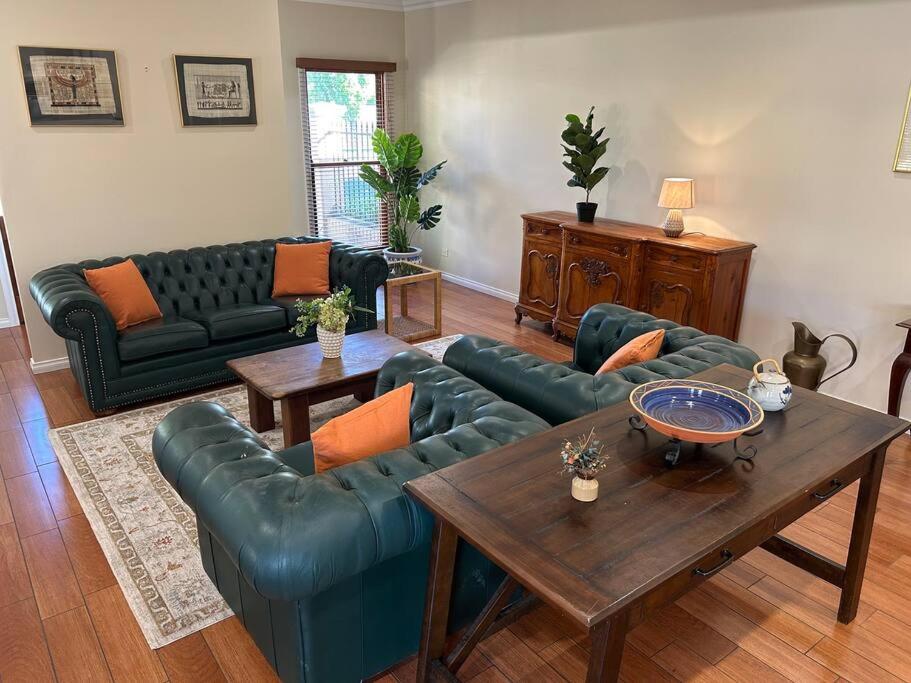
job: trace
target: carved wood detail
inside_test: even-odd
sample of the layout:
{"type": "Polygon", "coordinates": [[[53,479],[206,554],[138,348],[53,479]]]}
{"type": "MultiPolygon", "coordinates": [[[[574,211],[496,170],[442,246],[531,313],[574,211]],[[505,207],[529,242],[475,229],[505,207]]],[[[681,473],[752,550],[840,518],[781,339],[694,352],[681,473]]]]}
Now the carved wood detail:
{"type": "Polygon", "coordinates": [[[664,303],[666,295],[672,292],[677,291],[683,292],[685,296],[685,301],[680,322],[682,324],[690,324],[690,312],[692,307],[694,296],[692,289],[685,285],[679,283],[669,284],[655,279],[651,284],[648,308],[650,313],[660,308],[664,303]]]}

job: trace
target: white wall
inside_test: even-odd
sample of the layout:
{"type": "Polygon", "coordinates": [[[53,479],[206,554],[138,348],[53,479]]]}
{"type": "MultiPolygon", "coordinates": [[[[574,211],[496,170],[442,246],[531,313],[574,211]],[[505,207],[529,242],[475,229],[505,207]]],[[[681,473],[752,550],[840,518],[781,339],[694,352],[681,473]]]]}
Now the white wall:
{"type": "MultiPolygon", "coordinates": [[[[741,339],[762,355],[779,357],[791,346],[791,320],[803,320],[818,334],[841,331],[857,340],[862,358],[855,369],[823,387],[839,397],[884,409],[890,366],[904,336],[893,324],[911,315],[908,212],[911,175],[892,174],[891,165],[911,76],[911,3],[905,1],[767,0],[575,0],[570,4],[541,0],[478,0],[406,13],[409,120],[425,141],[428,157],[450,160],[434,192],[445,206],[446,220],[424,241],[431,259],[449,272],[515,293],[519,287],[520,212],[573,207],[580,194],[565,187],[559,137],[566,112],[584,113],[591,104],[612,138],[606,159],[613,169],[592,200],[602,204],[598,214],[657,225],[665,213],[655,205],[663,177],[689,175],[697,179],[697,208],[688,213],[688,228],[758,243],[750,279],[741,339]]],[[[833,342],[824,350],[834,368],[847,354],[833,342]]],[[[911,413],[910,390],[904,413],[911,413]]]]}
{"type": "Polygon", "coordinates": [[[288,234],[290,218],[287,135],[276,0],[90,0],[82,2],[0,0],[0,187],[33,357],[38,362],[65,356],[63,343],[45,324],[28,293],[28,279],[39,269],[67,261],[220,243],[288,234]],[[125,121],[124,127],[29,127],[16,45],[102,48],[116,51],[125,121]],[[173,53],[252,57],[259,124],[254,127],[181,128],[172,58],[173,53]]]}
{"type": "Polygon", "coordinates": [[[297,233],[306,233],[309,229],[309,216],[306,191],[306,179],[304,171],[299,79],[295,61],[299,57],[395,62],[399,67],[393,79],[400,87],[394,88],[393,109],[398,130],[404,125],[404,76],[405,42],[403,13],[385,10],[371,10],[353,7],[303,2],[299,0],[278,0],[285,110],[288,132],[289,157],[288,155],[292,224],[297,233]]]}

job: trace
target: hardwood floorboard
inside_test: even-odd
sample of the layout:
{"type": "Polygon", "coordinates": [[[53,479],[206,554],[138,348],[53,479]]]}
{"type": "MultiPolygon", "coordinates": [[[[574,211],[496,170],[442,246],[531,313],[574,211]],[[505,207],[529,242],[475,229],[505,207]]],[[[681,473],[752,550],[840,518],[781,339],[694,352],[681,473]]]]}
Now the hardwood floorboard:
{"type": "MultiPolygon", "coordinates": [[[[0,582],[0,681],[136,680],[181,683],[278,680],[238,620],[234,617],[153,652],[149,650],[86,518],[56,460],[47,435],[48,428],[93,418],[73,376],[66,370],[33,376],[28,366],[27,343],[21,329],[0,332],[0,356],[0,582]]],[[[911,528],[907,523],[911,492],[911,438],[902,437],[890,448],[871,545],[870,562],[857,620],[847,627],[835,622],[838,589],[758,549],[630,631],[622,662],[621,679],[627,683],[674,681],[911,681],[911,528]]],[[[546,606],[536,609],[483,642],[460,672],[459,680],[481,683],[584,680],[590,648],[589,638],[558,612],[546,606]]],[[[572,347],[554,342],[541,324],[527,319],[515,326],[511,304],[444,282],[443,334],[476,333],[497,338],[555,362],[572,358],[572,347]]],[[[858,486],[852,485],[786,531],[786,535],[838,559],[847,551],[858,486]]],[[[383,683],[414,681],[415,664],[412,658],[381,679],[383,683]]],[[[432,301],[418,292],[410,301],[414,313],[427,314],[432,301]]]]}
{"type": "Polygon", "coordinates": [[[50,530],[56,529],[56,519],[47,497],[39,474],[35,472],[4,481],[12,511],[19,535],[23,538],[29,536],[50,530]]]}
{"type": "Polygon", "coordinates": [[[41,683],[54,681],[55,677],[42,626],[34,600],[26,599],[0,609],[0,680],[12,683],[41,683]]]}
{"type": "Polygon", "coordinates": [[[161,683],[167,680],[167,676],[156,654],[150,649],[140,628],[119,586],[115,585],[85,596],[86,602],[90,616],[111,673],[115,683],[161,683]]]}
{"type": "Polygon", "coordinates": [[[28,572],[14,524],[5,524],[0,527],[0,607],[4,607],[26,599],[32,597],[32,588],[28,572]]]}
{"type": "Polygon", "coordinates": [[[226,680],[202,634],[197,632],[159,649],[157,653],[164,667],[170,683],[218,683],[226,680]]]}
{"type": "Polygon", "coordinates": [[[49,531],[22,539],[23,554],[28,568],[40,615],[44,619],[73,609],[83,605],[83,596],[58,529],[55,528],[49,531]]]}
{"type": "Polygon", "coordinates": [[[16,429],[0,432],[0,473],[3,479],[9,479],[36,471],[36,466],[27,440],[21,426],[16,429]]]}
{"type": "Polygon", "coordinates": [[[87,519],[83,513],[76,516],[58,521],[59,530],[62,537],[76,577],[84,596],[116,584],[116,579],[91,528],[87,519]]]}
{"type": "Polygon", "coordinates": [[[84,606],[48,618],[43,622],[48,644],[58,679],[61,683],[105,682],[111,680],[110,673],[90,618],[84,606]]]}

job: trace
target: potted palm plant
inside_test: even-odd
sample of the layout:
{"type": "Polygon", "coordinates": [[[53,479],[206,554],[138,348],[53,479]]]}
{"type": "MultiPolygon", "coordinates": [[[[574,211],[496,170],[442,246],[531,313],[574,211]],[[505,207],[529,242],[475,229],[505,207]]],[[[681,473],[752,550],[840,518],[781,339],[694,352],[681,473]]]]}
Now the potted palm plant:
{"type": "Polygon", "coordinates": [[[355,311],[372,312],[368,309],[355,306],[351,288],[346,286],[327,297],[310,301],[296,300],[295,305],[300,315],[291,331],[299,337],[304,337],[311,326],[316,325],[317,336],[324,358],[337,358],[341,355],[347,323],[353,316],[355,311]]]}
{"type": "Polygon", "coordinates": [[[371,165],[365,164],[360,167],[359,177],[374,189],[378,197],[388,208],[391,220],[388,229],[389,247],[383,251],[388,262],[403,261],[422,263],[422,250],[412,245],[411,240],[417,230],[430,230],[438,224],[441,218],[442,206],[438,204],[421,211],[418,195],[420,190],[434,180],[446,161],[441,162],[423,172],[418,169],[417,165],[423,155],[423,147],[417,136],[410,133],[401,135],[393,141],[383,129],[377,128],[373,135],[372,145],[383,172],[378,171],[371,165]]]}
{"type": "Polygon", "coordinates": [[[577,203],[577,217],[580,222],[594,222],[597,204],[590,202],[590,195],[595,186],[602,181],[609,171],[609,167],[596,167],[597,162],[603,155],[610,139],[600,140],[605,128],[600,128],[597,132],[593,132],[594,107],[591,108],[583,125],[579,116],[572,114],[566,115],[567,126],[561,136],[563,141],[564,157],[563,165],[573,174],[567,185],[571,187],[580,187],[586,191],[586,201],[577,203]]]}

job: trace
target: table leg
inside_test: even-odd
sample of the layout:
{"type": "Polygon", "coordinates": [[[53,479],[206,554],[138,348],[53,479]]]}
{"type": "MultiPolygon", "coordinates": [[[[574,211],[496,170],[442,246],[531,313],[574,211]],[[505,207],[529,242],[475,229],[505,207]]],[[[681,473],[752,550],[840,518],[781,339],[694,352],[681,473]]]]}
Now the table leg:
{"type": "Polygon", "coordinates": [[[373,379],[365,381],[357,387],[353,393],[355,399],[363,403],[365,403],[373,399],[375,394],[376,378],[375,376],[373,379]]]}
{"type": "Polygon", "coordinates": [[[284,442],[285,448],[311,440],[310,439],[309,398],[305,393],[284,398],[281,402],[282,421],[284,442]]]}
{"type": "Polygon", "coordinates": [[[399,289],[400,306],[400,310],[402,317],[408,317],[408,306],[407,289],[409,285],[402,285],[399,289]]]}
{"type": "Polygon", "coordinates": [[[420,640],[417,666],[416,681],[422,683],[429,682],[434,661],[439,659],[443,654],[449,613],[458,537],[454,527],[450,524],[438,518],[435,523],[432,541],[425,607],[420,640]]]}
{"type": "Polygon", "coordinates": [[[433,280],[434,288],[434,330],[437,335],[442,335],[442,280],[440,274],[433,280]]]}
{"type": "Polygon", "coordinates": [[[861,479],[855,510],[851,539],[846,563],[844,580],[837,618],[839,622],[847,624],[855,618],[858,607],[870,542],[887,448],[883,447],[874,453],[869,471],[861,479]]]}
{"type": "Polygon", "coordinates": [[[605,683],[617,681],[619,676],[628,623],[628,612],[621,612],[610,619],[594,627],[590,631],[592,646],[590,660],[585,683],[605,683]]]}
{"type": "Polygon", "coordinates": [[[253,386],[248,384],[247,386],[248,404],[250,419],[250,423],[253,430],[260,433],[268,431],[275,427],[273,404],[272,400],[264,396],[256,390],[253,386]]]}
{"type": "Polygon", "coordinates": [[[384,295],[384,318],[385,334],[392,336],[394,328],[394,316],[392,308],[392,290],[393,286],[389,282],[383,283],[384,295]]]}
{"type": "Polygon", "coordinates": [[[894,360],[891,370],[888,400],[888,414],[898,417],[899,413],[904,385],[908,374],[911,369],[911,353],[906,352],[902,352],[894,360]]]}

